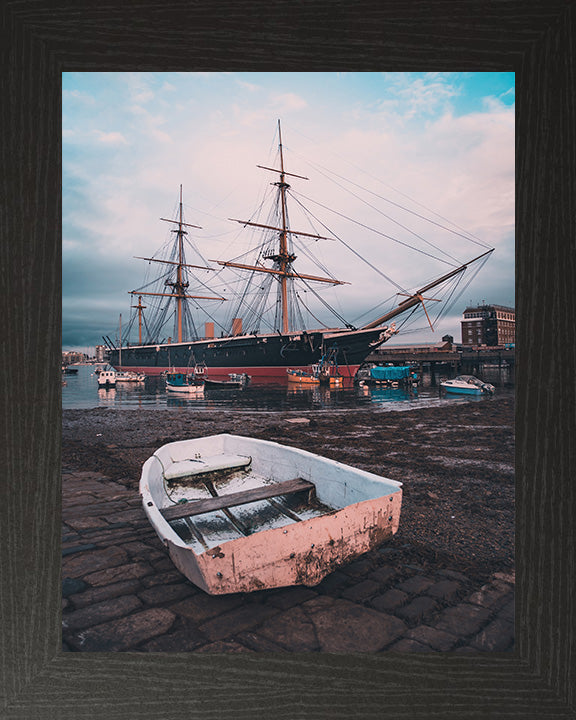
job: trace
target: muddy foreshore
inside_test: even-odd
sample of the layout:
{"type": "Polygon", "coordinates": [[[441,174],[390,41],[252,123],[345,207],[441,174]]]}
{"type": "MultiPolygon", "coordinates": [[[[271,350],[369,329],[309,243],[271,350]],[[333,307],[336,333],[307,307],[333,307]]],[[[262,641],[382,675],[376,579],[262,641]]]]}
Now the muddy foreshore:
{"type": "Polygon", "coordinates": [[[468,402],[408,411],[375,412],[362,410],[263,413],[235,411],[198,412],[183,408],[172,410],[125,410],[103,409],[63,411],[62,463],[65,469],[98,472],[138,493],[141,464],[160,446],[168,442],[219,433],[246,435],[295,446],[403,482],[403,498],[400,528],[391,544],[410,561],[426,566],[446,568],[464,573],[481,582],[495,572],[511,572],[514,567],[514,399],[496,396],[479,402],[468,402]]]}

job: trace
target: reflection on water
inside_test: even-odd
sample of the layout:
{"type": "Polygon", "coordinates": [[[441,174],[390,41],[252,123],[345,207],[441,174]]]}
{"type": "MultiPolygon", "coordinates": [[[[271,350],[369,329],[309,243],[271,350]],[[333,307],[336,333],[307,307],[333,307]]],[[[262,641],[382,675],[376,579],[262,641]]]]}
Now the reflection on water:
{"type": "MultiPolygon", "coordinates": [[[[147,377],[144,383],[122,383],[113,388],[98,388],[93,366],[78,366],[78,374],[66,376],[66,385],[62,385],[62,407],[82,409],[104,407],[119,409],[187,408],[207,411],[218,409],[260,411],[264,412],[321,410],[327,408],[341,410],[351,409],[400,410],[434,406],[439,404],[491,400],[482,396],[447,396],[436,386],[431,386],[429,377],[424,376],[424,382],[416,388],[410,389],[376,386],[360,386],[349,383],[342,388],[332,388],[323,386],[299,387],[278,384],[250,385],[242,389],[205,389],[203,394],[196,396],[176,397],[166,392],[165,381],[159,377],[147,377]]],[[[497,387],[496,394],[513,394],[513,389],[509,387],[497,387]]],[[[443,378],[437,377],[438,383],[443,378]]]]}

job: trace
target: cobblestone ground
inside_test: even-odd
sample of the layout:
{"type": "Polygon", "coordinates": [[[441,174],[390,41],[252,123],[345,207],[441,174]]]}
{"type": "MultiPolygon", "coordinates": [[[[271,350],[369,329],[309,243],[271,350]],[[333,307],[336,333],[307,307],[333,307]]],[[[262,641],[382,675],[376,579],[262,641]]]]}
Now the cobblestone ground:
{"type": "Polygon", "coordinates": [[[246,594],[210,596],[190,583],[172,563],[145,516],[138,493],[98,473],[63,470],[63,594],[62,607],[64,651],[214,652],[220,653],[249,652],[456,652],[511,651],[514,646],[514,573],[496,573],[481,583],[456,570],[415,562],[411,546],[396,539],[329,575],[315,588],[293,587],[246,594]]]}

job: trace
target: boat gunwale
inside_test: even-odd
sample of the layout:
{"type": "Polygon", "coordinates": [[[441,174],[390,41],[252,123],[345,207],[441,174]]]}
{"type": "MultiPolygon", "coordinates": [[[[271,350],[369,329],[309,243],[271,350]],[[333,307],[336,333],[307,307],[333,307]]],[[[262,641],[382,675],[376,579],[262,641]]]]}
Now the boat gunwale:
{"type": "MultiPolygon", "coordinates": [[[[384,477],[308,451],[272,441],[226,433],[171,442],[160,447],[144,463],[139,485],[140,494],[145,512],[154,529],[166,544],[170,543],[185,550],[193,553],[195,557],[200,557],[205,554],[210,555],[210,550],[199,554],[177,534],[170,524],[162,514],[159,505],[153,500],[149,482],[163,480],[165,468],[160,458],[156,454],[159,450],[207,439],[217,439],[225,443],[226,437],[254,442],[263,447],[275,447],[285,452],[293,452],[302,457],[321,461],[335,470],[350,472],[359,477],[363,477],[379,484],[387,485],[390,492],[386,492],[377,497],[395,496],[401,490],[403,483],[399,481],[384,477]],[[162,470],[159,477],[151,478],[147,475],[155,459],[162,470]]],[[[366,498],[361,500],[347,504],[340,508],[334,508],[332,515],[337,515],[363,503],[373,502],[375,498],[366,498]]],[[[276,529],[268,529],[240,539],[247,542],[251,538],[276,529]]],[[[304,521],[310,523],[321,520],[323,516],[304,521]]],[[[313,478],[304,478],[313,483],[317,489],[317,484],[313,478]]],[[[229,540],[226,544],[237,540],[229,540]]]]}

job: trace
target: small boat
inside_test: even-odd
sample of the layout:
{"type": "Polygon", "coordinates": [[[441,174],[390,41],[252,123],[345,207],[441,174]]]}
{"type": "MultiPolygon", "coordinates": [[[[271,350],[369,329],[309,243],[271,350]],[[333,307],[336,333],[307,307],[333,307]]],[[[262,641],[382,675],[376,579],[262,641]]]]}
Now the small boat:
{"type": "Polygon", "coordinates": [[[317,375],[321,385],[327,385],[331,387],[341,387],[343,383],[343,377],[338,373],[337,366],[334,367],[320,363],[317,375]]]}
{"type": "Polygon", "coordinates": [[[459,375],[453,379],[441,382],[440,385],[447,393],[452,393],[478,395],[487,394],[493,394],[495,390],[494,386],[479,379],[474,376],[468,375],[459,375]]]}
{"type": "Polygon", "coordinates": [[[133,382],[144,382],[146,377],[145,374],[126,371],[116,372],[116,383],[133,382]]]}
{"type": "Polygon", "coordinates": [[[116,372],[116,383],[137,382],[143,382],[146,377],[144,373],[140,373],[129,371],[123,371],[120,369],[122,365],[122,354],[121,350],[122,346],[122,316],[120,313],[119,320],[120,350],[119,355],[119,362],[118,369],[116,372]]]}
{"type": "Polygon", "coordinates": [[[343,384],[343,379],[339,371],[338,365],[336,361],[336,352],[332,350],[322,357],[319,362],[310,366],[310,370],[294,369],[287,368],[288,382],[292,384],[297,384],[301,386],[312,385],[327,385],[333,388],[341,387],[343,384]]]}
{"type": "Polygon", "coordinates": [[[190,581],[210,594],[245,592],[294,585],[314,586],[331,572],[391,538],[398,529],[402,495],[401,483],[295,448],[268,441],[226,434],[170,443],[161,447],[144,463],[140,480],[140,492],[145,512],[156,533],[165,545],[174,564],[190,581]]]}
{"type": "Polygon", "coordinates": [[[333,388],[340,388],[343,384],[343,380],[342,376],[327,376],[325,379],[321,376],[320,380],[321,384],[326,384],[333,388]]]}
{"type": "Polygon", "coordinates": [[[196,378],[195,376],[176,372],[166,374],[166,389],[173,392],[198,394],[204,392],[204,380],[196,378]]]}
{"type": "Polygon", "coordinates": [[[418,376],[417,372],[413,367],[409,366],[377,366],[370,368],[369,372],[368,381],[374,385],[382,385],[390,387],[408,387],[418,385],[418,376]]]}
{"type": "Polygon", "coordinates": [[[217,380],[206,377],[204,380],[205,387],[211,389],[236,389],[245,387],[250,382],[250,377],[245,373],[228,373],[229,380],[217,380]]]}
{"type": "Polygon", "coordinates": [[[327,372],[317,371],[314,365],[311,373],[303,370],[287,369],[287,375],[289,384],[293,384],[301,386],[308,386],[327,385],[331,387],[341,387],[343,383],[343,378],[339,375],[331,375],[327,372]]]}
{"type": "Polygon", "coordinates": [[[100,371],[97,378],[99,388],[100,387],[115,387],[116,383],[116,371],[112,369],[105,369],[100,371]]]}
{"type": "Polygon", "coordinates": [[[289,383],[301,385],[320,385],[320,380],[318,374],[313,371],[309,372],[299,369],[287,369],[287,378],[289,383]]]}
{"type": "Polygon", "coordinates": [[[328,385],[333,388],[342,387],[343,383],[343,376],[341,375],[337,360],[338,352],[334,347],[322,356],[317,367],[317,373],[320,380],[321,384],[328,385]]]}
{"type": "Polygon", "coordinates": [[[78,368],[72,368],[68,366],[62,366],[62,372],[65,374],[77,374],[78,372],[78,368]]]}

